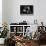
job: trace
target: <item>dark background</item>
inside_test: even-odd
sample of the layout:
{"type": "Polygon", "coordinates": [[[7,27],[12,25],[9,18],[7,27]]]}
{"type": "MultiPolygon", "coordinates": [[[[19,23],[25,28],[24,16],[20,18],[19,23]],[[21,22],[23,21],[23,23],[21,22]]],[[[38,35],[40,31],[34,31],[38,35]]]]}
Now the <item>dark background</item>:
{"type": "Polygon", "coordinates": [[[20,14],[33,14],[33,5],[20,5],[20,14]]]}

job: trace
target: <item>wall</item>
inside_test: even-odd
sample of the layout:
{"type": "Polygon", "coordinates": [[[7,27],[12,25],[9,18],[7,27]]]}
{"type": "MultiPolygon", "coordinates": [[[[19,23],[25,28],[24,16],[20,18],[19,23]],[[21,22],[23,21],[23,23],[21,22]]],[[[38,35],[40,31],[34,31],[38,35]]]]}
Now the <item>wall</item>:
{"type": "MultiPolygon", "coordinates": [[[[9,10],[11,10],[10,13],[12,14],[9,14],[9,19],[8,17],[10,24],[12,22],[18,22],[16,23],[21,22],[24,20],[28,21],[29,23],[31,20],[32,19],[33,22],[33,16],[32,18],[33,15],[30,16],[29,14],[29,16],[25,15],[24,16],[20,15],[20,5],[25,5],[23,4],[28,5],[32,5],[33,4],[33,0],[29,1],[31,0],[27,1],[29,0],[22,1],[24,0],[11,0],[9,3],[10,3],[12,4],[9,4],[13,6],[9,6],[8,5],[7,3],[7,7],[9,7],[9,10]],[[30,17],[31,19],[29,19],[30,17]],[[25,4],[25,2],[26,2],[26,3],[25,4]],[[11,18],[10,19],[10,17],[11,17],[11,18]],[[14,20],[15,20],[16,21],[14,21],[14,20]]],[[[7,12],[9,13],[8,10],[7,12]]],[[[8,0],[7,2],[8,3],[8,0]]]]}
{"type": "Polygon", "coordinates": [[[8,23],[8,20],[7,17],[8,19],[7,14],[7,4],[6,0],[2,0],[2,21],[3,23],[6,22],[8,23]]]}
{"type": "Polygon", "coordinates": [[[22,22],[23,20],[26,20],[29,24],[34,23],[34,19],[37,19],[38,24],[40,24],[41,21],[43,21],[45,26],[46,25],[45,23],[46,23],[46,0],[5,0],[4,2],[6,3],[4,3],[4,16],[3,17],[5,18],[3,20],[6,21],[7,23],[12,23],[13,21],[14,23],[17,22],[18,23],[18,22],[22,22]],[[24,16],[20,15],[20,5],[33,5],[34,6],[34,14],[33,15],[29,15],[27,16],[27,15],[23,15],[24,16]],[[5,17],[4,17],[5,16],[5,17]]]}
{"type": "Polygon", "coordinates": [[[0,27],[2,27],[2,0],[0,0],[0,27]]]}

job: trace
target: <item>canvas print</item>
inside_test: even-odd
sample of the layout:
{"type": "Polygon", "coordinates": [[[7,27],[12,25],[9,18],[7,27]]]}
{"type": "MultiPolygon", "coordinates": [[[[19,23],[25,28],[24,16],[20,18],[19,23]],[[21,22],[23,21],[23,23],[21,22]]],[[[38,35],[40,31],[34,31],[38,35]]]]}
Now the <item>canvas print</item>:
{"type": "Polygon", "coordinates": [[[20,14],[33,14],[33,5],[20,5],[20,14]]]}

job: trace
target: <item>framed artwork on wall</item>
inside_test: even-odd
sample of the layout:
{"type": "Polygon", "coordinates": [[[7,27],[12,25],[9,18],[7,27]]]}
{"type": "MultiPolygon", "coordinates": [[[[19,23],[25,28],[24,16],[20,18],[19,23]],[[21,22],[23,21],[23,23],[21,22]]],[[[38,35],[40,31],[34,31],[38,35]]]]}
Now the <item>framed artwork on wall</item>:
{"type": "Polygon", "coordinates": [[[33,14],[33,5],[20,5],[20,14],[33,14]]]}

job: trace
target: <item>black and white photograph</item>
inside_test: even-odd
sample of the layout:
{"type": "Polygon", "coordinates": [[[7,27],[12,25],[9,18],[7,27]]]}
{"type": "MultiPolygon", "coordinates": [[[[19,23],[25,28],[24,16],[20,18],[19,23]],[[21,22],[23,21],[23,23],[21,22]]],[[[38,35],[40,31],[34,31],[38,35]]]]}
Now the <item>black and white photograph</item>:
{"type": "Polygon", "coordinates": [[[20,14],[33,14],[33,5],[20,5],[20,14]]]}

